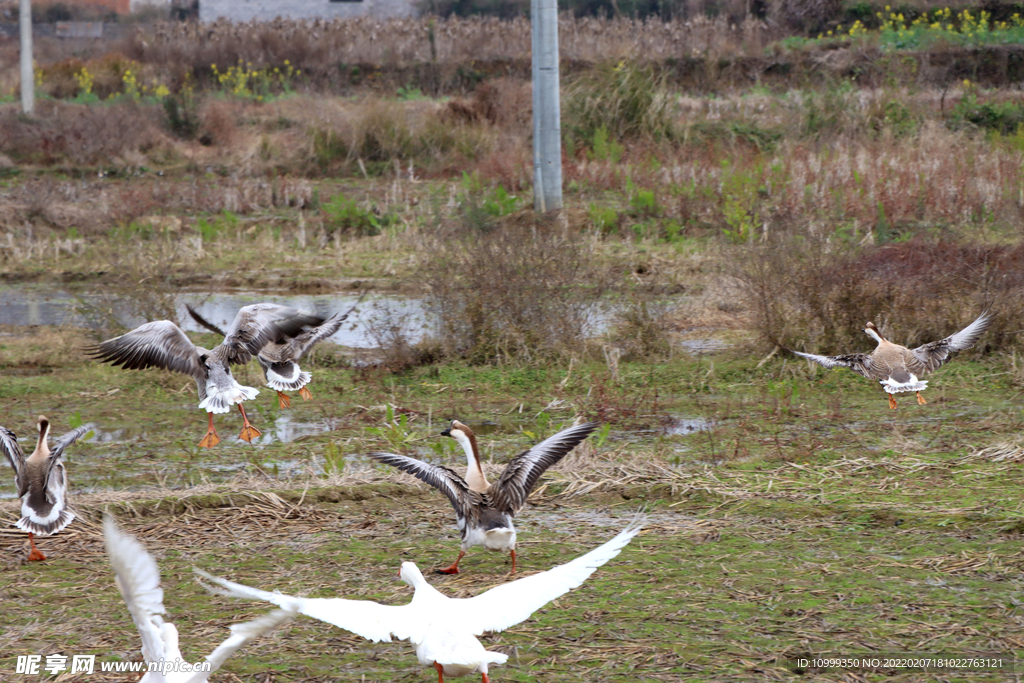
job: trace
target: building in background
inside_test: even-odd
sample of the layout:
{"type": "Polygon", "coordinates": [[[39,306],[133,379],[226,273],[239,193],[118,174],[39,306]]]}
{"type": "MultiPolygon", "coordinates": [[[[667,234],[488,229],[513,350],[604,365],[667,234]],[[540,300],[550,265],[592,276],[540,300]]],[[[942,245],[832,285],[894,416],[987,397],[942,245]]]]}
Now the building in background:
{"type": "Polygon", "coordinates": [[[254,20],[267,21],[280,17],[294,19],[323,19],[369,17],[384,18],[413,16],[417,13],[414,0],[200,0],[199,15],[201,21],[208,22],[223,18],[235,21],[247,21],[254,20]]]}

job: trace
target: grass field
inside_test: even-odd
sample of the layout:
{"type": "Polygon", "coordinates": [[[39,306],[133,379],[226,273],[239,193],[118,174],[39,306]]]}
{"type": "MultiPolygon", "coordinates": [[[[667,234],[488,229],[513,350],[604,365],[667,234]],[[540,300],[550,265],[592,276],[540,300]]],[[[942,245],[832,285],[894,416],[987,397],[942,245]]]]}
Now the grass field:
{"type": "MultiPolygon", "coordinates": [[[[65,454],[77,522],[39,543],[49,560],[28,564],[12,485],[0,493],[0,682],[35,679],[13,674],[19,655],[95,654],[100,661],[139,660],[139,638],[114,585],[99,526],[105,510],[145,543],[161,565],[169,619],[179,627],[186,659],[199,660],[237,624],[266,607],[210,595],[194,580],[193,567],[270,591],[404,603],[412,592],[395,577],[403,560],[431,569],[454,561],[459,540],[449,502],[435,491],[362,456],[377,449],[405,453],[461,469],[462,452],[438,433],[455,417],[477,429],[488,475],[497,475],[510,458],[579,417],[606,425],[545,475],[518,520],[521,575],[549,569],[610,540],[642,508],[649,518],[643,533],[584,584],[516,627],[482,639],[510,661],[492,669],[492,681],[782,680],[1019,681],[1019,671],[796,670],[799,658],[997,655],[1021,668],[1024,585],[1024,364],[1024,100],[1017,89],[1018,51],[1019,21],[983,27],[959,14],[897,20],[889,16],[831,35],[788,37],[762,23],[690,22],[564,19],[563,121],[565,208],[556,219],[533,216],[530,106],[524,19],[333,23],[309,42],[285,40],[295,24],[196,31],[187,24],[71,53],[71,43],[41,42],[39,110],[30,118],[0,103],[0,311],[58,292],[89,326],[0,324],[0,422],[30,444],[39,413],[51,417],[56,435],[88,421],[96,434],[65,454]],[[190,377],[162,371],[131,372],[88,361],[82,347],[144,321],[178,317],[181,303],[227,293],[267,297],[367,295],[365,324],[379,348],[359,351],[322,344],[304,361],[314,399],[283,410],[266,387],[245,409],[267,438],[243,444],[237,412],[215,418],[223,442],[211,450],[197,448],[206,424],[190,377]],[[842,369],[827,372],[782,348],[830,354],[871,350],[861,327],[870,319],[892,340],[912,346],[952,334],[988,308],[995,320],[978,344],[929,377],[926,406],[903,394],[894,413],[877,385],[842,369]],[[414,340],[409,319],[388,300],[420,303],[430,334],[414,340]],[[235,53],[247,45],[260,57],[242,71],[235,53]],[[386,39],[353,40],[365,27],[389,31],[386,39]]],[[[433,681],[406,643],[376,644],[303,616],[237,654],[214,682],[433,681]]],[[[473,549],[458,576],[428,575],[449,595],[469,596],[508,580],[508,557],[473,549]]],[[[39,681],[121,681],[125,674],[39,677],[39,681]]],[[[244,385],[264,386],[252,363],[233,372],[244,385]]],[[[0,76],[0,98],[13,89],[14,68],[0,76]]],[[[15,64],[10,44],[0,47],[0,64],[15,64]]],[[[209,348],[214,335],[190,334],[209,348]]]]}
{"type": "MultiPolygon", "coordinates": [[[[508,665],[493,669],[495,680],[745,680],[787,678],[786,661],[807,655],[1018,653],[1024,650],[1017,611],[1024,558],[1020,551],[1024,411],[1014,370],[994,362],[955,362],[936,374],[926,407],[907,400],[891,414],[881,391],[851,373],[829,372],[777,357],[764,364],[734,349],[708,355],[620,365],[617,384],[606,365],[584,364],[573,369],[480,367],[449,363],[394,375],[312,362],[314,401],[292,403],[295,419],[333,416],[333,431],[263,447],[226,440],[210,452],[195,448],[204,421],[183,378],[158,371],[132,373],[73,361],[46,373],[7,376],[0,392],[2,424],[30,435],[35,414],[45,410],[60,431],[79,416],[100,426],[136,426],[110,443],[78,443],[66,457],[80,522],[40,544],[49,561],[24,564],[25,535],[10,527],[17,513],[14,500],[3,505],[1,594],[8,609],[0,669],[12,672],[17,654],[94,653],[106,659],[137,659],[138,638],[112,581],[97,520],[105,508],[145,542],[161,564],[170,619],[181,629],[186,658],[198,660],[226,635],[226,625],[258,615],[263,607],[208,595],[192,578],[192,566],[270,590],[403,603],[410,593],[394,576],[405,559],[427,568],[450,563],[459,545],[449,504],[437,493],[357,456],[374,448],[414,453],[459,467],[462,456],[437,434],[450,416],[480,426],[487,469],[496,473],[512,454],[578,413],[613,421],[606,438],[595,435],[546,477],[520,518],[522,574],[545,570],[610,539],[641,506],[649,511],[646,531],[588,582],[516,628],[485,638],[486,645],[511,655],[508,665]],[[672,429],[698,417],[711,429],[672,429]]],[[[406,644],[372,644],[330,626],[303,617],[233,658],[215,681],[429,680],[406,644]]],[[[507,579],[508,557],[475,549],[463,561],[463,575],[430,580],[450,595],[469,596],[507,579]]],[[[283,412],[265,391],[248,410],[258,427],[283,412]]],[[[932,674],[857,671],[858,680],[922,680],[932,674]]],[[[236,426],[231,416],[217,419],[223,435],[236,426]]],[[[970,680],[1006,680],[1007,674],[988,672],[970,680]]],[[[960,673],[933,674],[942,680],[961,680],[960,673]]],[[[239,379],[258,381],[252,368],[239,379]]]]}

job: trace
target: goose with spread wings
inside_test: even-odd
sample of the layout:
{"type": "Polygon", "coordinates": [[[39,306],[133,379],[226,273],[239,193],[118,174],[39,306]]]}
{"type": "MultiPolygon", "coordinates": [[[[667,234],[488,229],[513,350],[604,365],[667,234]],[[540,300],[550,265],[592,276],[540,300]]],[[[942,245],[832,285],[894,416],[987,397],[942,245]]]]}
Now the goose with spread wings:
{"type": "Polygon", "coordinates": [[[508,655],[486,650],[476,637],[486,632],[505,630],[529,618],[536,610],[580,585],[600,567],[615,557],[640,531],[644,520],[640,516],[610,541],[584,555],[553,569],[495,587],[473,598],[461,599],[449,598],[431,586],[413,562],[403,562],[398,576],[415,590],[411,603],[400,606],[383,605],[370,601],[335,598],[301,598],[257,589],[215,577],[198,570],[198,574],[220,587],[207,587],[214,591],[236,597],[259,599],[337,626],[374,642],[390,642],[392,637],[411,641],[420,663],[437,670],[439,683],[443,683],[444,676],[455,677],[476,672],[481,674],[483,683],[489,683],[488,670],[491,664],[505,664],[508,655]]]}
{"type": "MultiPolygon", "coordinates": [[[[311,372],[302,371],[297,362],[303,358],[315,344],[334,335],[365,295],[365,292],[351,309],[342,315],[337,314],[293,337],[285,337],[269,341],[259,352],[256,357],[269,387],[277,392],[280,408],[290,407],[290,398],[284,391],[298,391],[304,400],[309,400],[313,397],[306,385],[312,380],[311,372]]],[[[186,309],[196,323],[216,334],[226,336],[221,328],[208,321],[191,306],[186,305],[186,309]]]]}
{"type": "Polygon", "coordinates": [[[481,545],[490,550],[510,552],[513,574],[516,569],[516,532],[513,522],[514,516],[521,508],[543,472],[559,461],[599,426],[597,422],[589,422],[565,429],[512,459],[497,482],[490,484],[483,473],[475,435],[469,427],[454,419],[449,427],[440,434],[454,438],[461,444],[467,456],[467,475],[464,479],[451,469],[398,454],[379,452],[369,453],[370,457],[408,473],[437,489],[449,499],[455,511],[457,524],[461,535],[460,553],[453,564],[437,572],[449,574],[459,574],[458,564],[471,546],[481,545]]]}
{"type": "Polygon", "coordinates": [[[222,343],[212,350],[196,346],[176,324],[167,320],[147,323],[125,334],[85,349],[91,357],[127,369],[158,367],[190,375],[196,383],[200,401],[198,407],[208,412],[208,430],[198,445],[209,449],[221,441],[213,425],[213,415],[226,413],[236,403],[243,418],[243,426],[239,438],[249,442],[262,433],[249,422],[242,403],[255,397],[259,393],[257,389],[239,384],[232,375],[230,366],[246,363],[272,340],[296,336],[306,327],[321,325],[324,318],[301,312],[291,307],[270,303],[260,303],[243,307],[238,311],[222,343]]]}
{"type": "Polygon", "coordinates": [[[0,445],[14,471],[17,494],[21,501],[22,518],[15,523],[18,528],[28,532],[30,550],[27,560],[32,561],[41,561],[47,558],[35,545],[34,536],[46,536],[59,532],[72,522],[76,515],[67,507],[67,479],[62,459],[63,451],[91,429],[90,425],[81,426],[60,437],[51,452],[48,443],[51,422],[44,416],[39,416],[37,422],[39,434],[36,447],[32,454],[26,458],[15,434],[5,427],[0,427],[0,445]]]}
{"type": "Polygon", "coordinates": [[[928,373],[933,372],[951,359],[953,353],[972,347],[991,324],[992,316],[990,312],[984,312],[967,327],[948,337],[911,349],[894,343],[882,337],[877,327],[871,322],[867,323],[863,331],[879,344],[871,354],[862,353],[833,356],[818,355],[792,351],[797,355],[807,358],[827,368],[846,367],[861,375],[879,382],[887,393],[890,407],[894,411],[898,408],[893,394],[901,392],[915,391],[919,405],[927,403],[920,392],[926,389],[928,381],[919,378],[928,373]]]}
{"type": "Polygon", "coordinates": [[[116,576],[116,583],[141,637],[143,657],[151,669],[142,678],[140,683],[203,683],[236,651],[294,616],[295,612],[286,608],[275,610],[253,621],[230,625],[231,635],[208,656],[205,662],[191,664],[185,661],[179,648],[179,635],[176,627],[164,619],[163,590],[160,586],[160,572],[155,560],[135,537],[121,531],[112,517],[104,514],[104,534],[108,555],[116,576]]]}

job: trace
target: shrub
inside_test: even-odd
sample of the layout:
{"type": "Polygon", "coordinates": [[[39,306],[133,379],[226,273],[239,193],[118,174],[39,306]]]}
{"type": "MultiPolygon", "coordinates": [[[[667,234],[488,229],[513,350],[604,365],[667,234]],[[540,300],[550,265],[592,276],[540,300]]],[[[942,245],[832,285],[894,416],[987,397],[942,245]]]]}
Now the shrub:
{"type": "Polygon", "coordinates": [[[589,323],[590,311],[604,289],[604,280],[578,234],[526,211],[500,220],[493,229],[483,231],[463,221],[436,231],[427,241],[421,275],[429,289],[428,308],[437,320],[439,337],[446,355],[462,356],[476,363],[525,362],[572,356],[583,351],[589,323]]]}
{"type": "Polygon", "coordinates": [[[658,139],[672,136],[673,130],[669,100],[663,76],[657,76],[652,68],[624,61],[617,64],[605,63],[576,78],[565,90],[563,120],[569,122],[565,130],[575,148],[591,145],[600,140],[645,138],[658,139]]]}
{"type": "Polygon", "coordinates": [[[912,347],[947,336],[974,319],[985,308],[996,312],[995,320],[972,353],[1023,347],[1018,322],[1024,315],[1024,242],[1013,247],[918,240],[860,249],[808,238],[787,240],[746,249],[736,272],[753,310],[753,325],[767,341],[798,350],[831,354],[871,347],[861,329],[870,319],[897,342],[912,347]]]}

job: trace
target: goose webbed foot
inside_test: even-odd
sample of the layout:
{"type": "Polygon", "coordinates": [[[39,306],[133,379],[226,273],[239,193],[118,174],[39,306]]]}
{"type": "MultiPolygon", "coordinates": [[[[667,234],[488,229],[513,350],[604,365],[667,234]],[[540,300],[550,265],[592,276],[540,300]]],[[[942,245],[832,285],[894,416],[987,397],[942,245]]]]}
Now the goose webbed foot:
{"type": "Polygon", "coordinates": [[[919,405],[924,405],[927,403],[919,391],[917,393],[916,391],[917,400],[919,405]]]}
{"type": "Polygon", "coordinates": [[[215,429],[213,423],[213,414],[208,412],[208,429],[206,433],[199,443],[199,447],[209,449],[216,445],[220,442],[220,438],[215,429]]]}
{"type": "Polygon", "coordinates": [[[237,404],[243,419],[243,427],[239,435],[240,439],[251,443],[252,439],[261,436],[261,432],[250,423],[248,419],[241,403],[237,404]]]}
{"type": "Polygon", "coordinates": [[[279,399],[279,407],[283,409],[290,407],[290,397],[286,394],[280,391],[276,391],[279,399]]]}
{"type": "Polygon", "coordinates": [[[889,408],[893,410],[897,410],[897,404],[892,394],[888,394],[889,408]]]}
{"type": "Polygon", "coordinates": [[[304,385],[299,391],[299,395],[305,400],[311,400],[312,396],[311,392],[304,385]]]}
{"type": "Polygon", "coordinates": [[[30,552],[27,558],[30,561],[42,561],[46,559],[46,557],[36,546],[34,542],[33,533],[29,532],[28,536],[30,545],[30,552]]]}
{"type": "Polygon", "coordinates": [[[456,560],[448,567],[444,568],[440,568],[435,571],[440,574],[459,574],[458,564],[465,555],[465,551],[460,551],[460,552],[456,560]]]}

